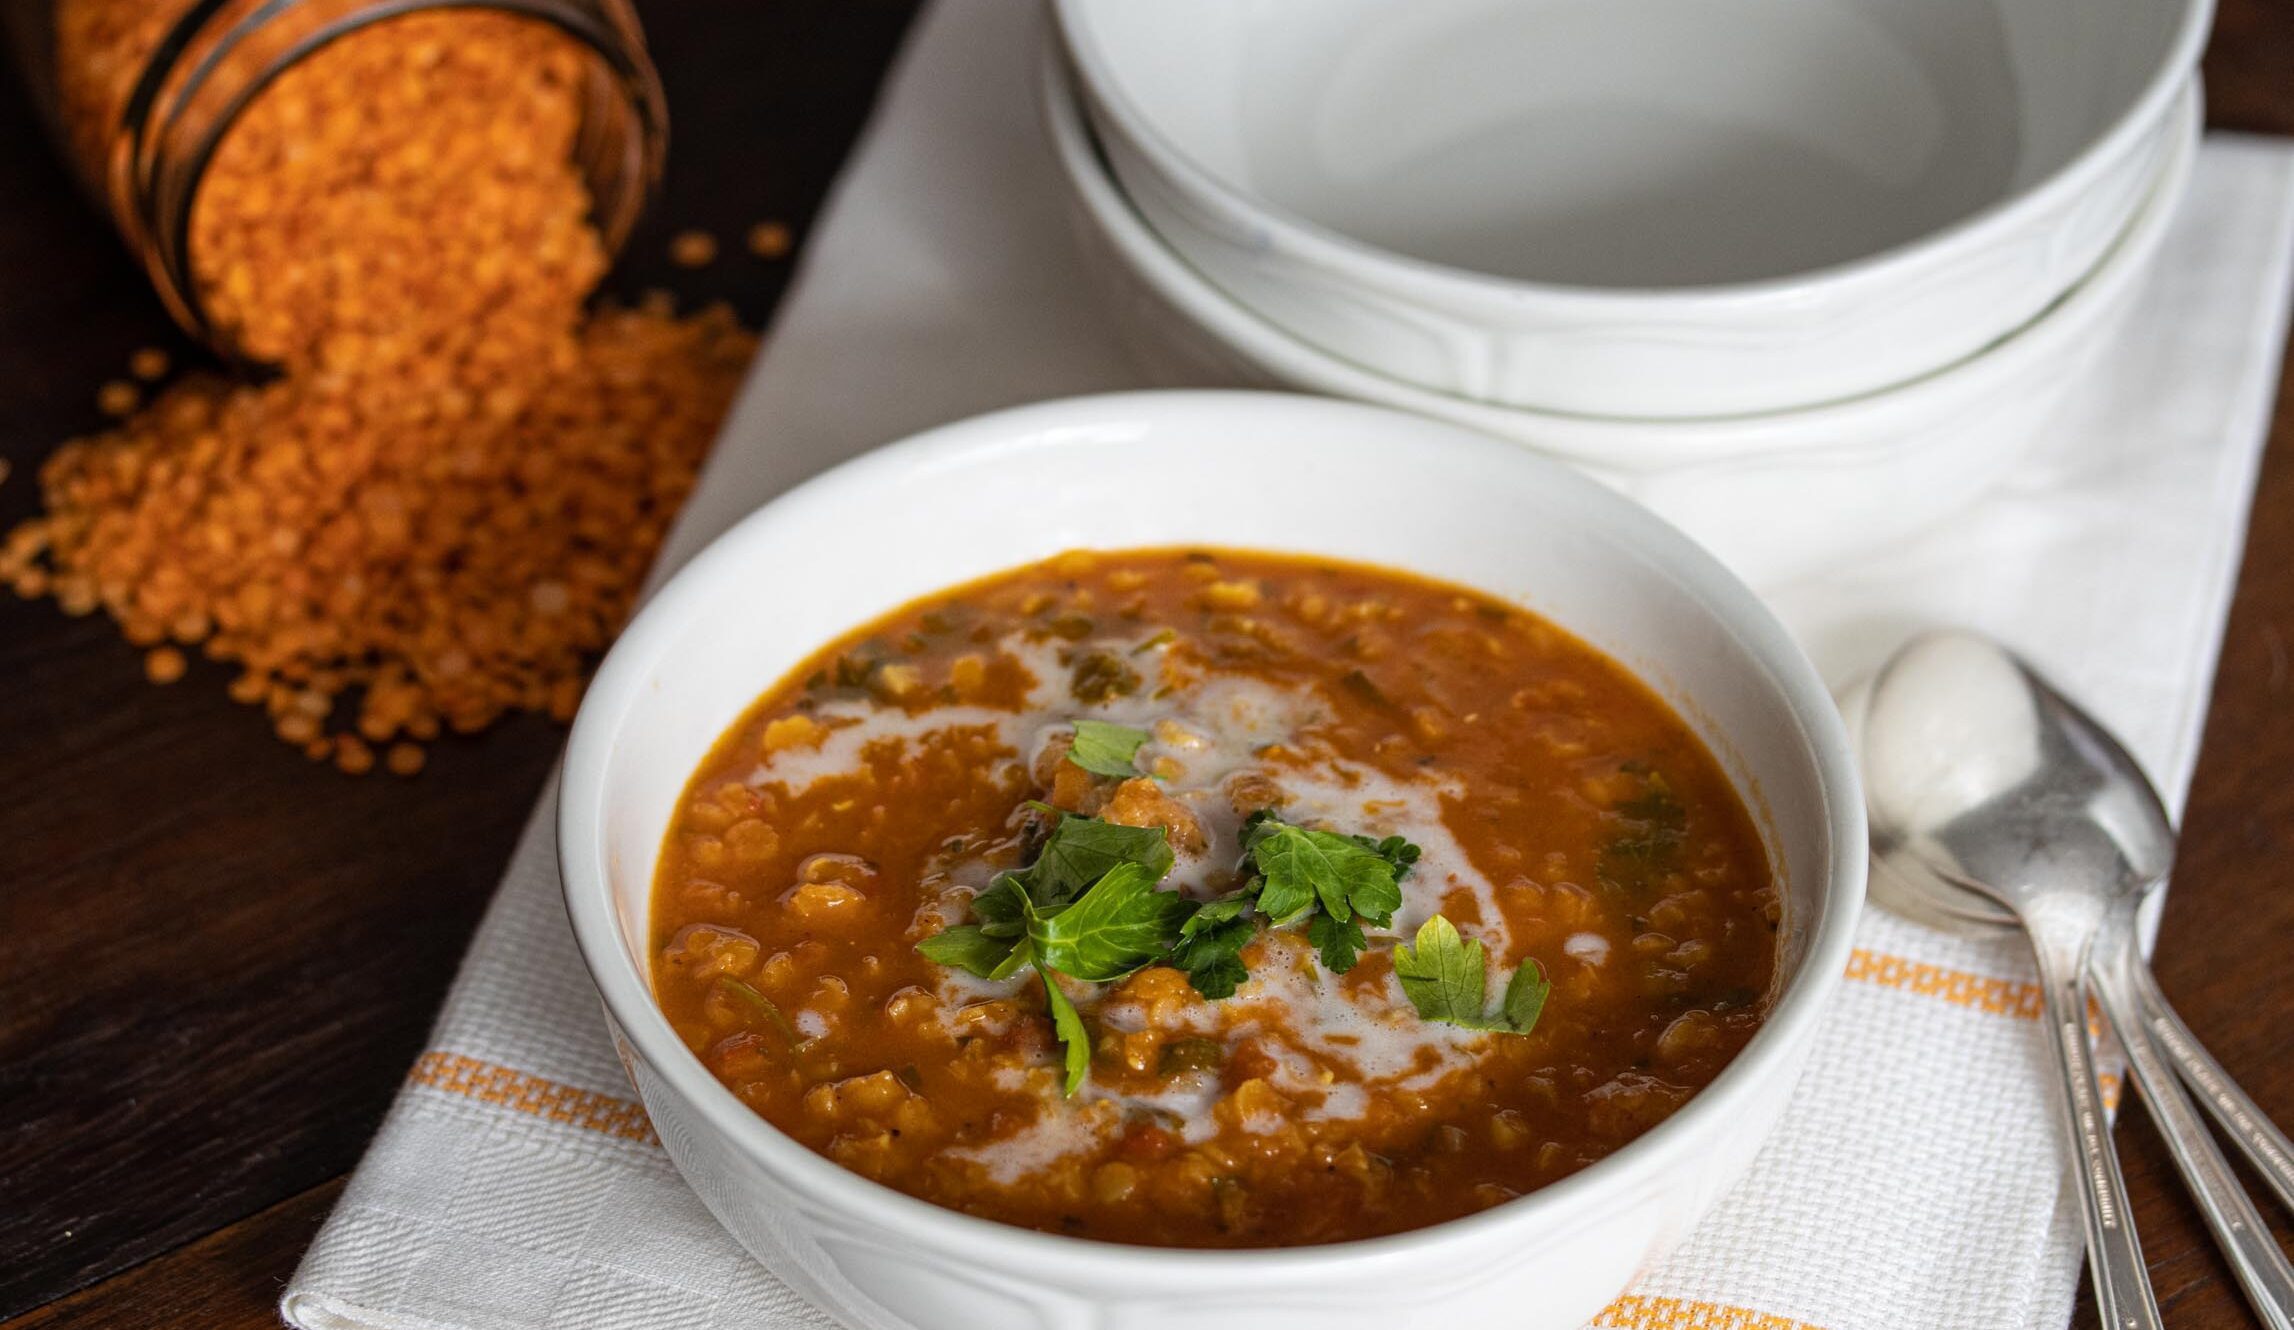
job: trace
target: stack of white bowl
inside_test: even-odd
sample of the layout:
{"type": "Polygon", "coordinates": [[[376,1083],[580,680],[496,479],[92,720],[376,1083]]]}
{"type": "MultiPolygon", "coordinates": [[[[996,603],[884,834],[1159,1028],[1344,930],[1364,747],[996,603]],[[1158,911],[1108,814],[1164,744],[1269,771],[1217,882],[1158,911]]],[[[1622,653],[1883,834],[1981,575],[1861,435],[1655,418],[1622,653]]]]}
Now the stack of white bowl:
{"type": "Polygon", "coordinates": [[[1058,38],[1044,61],[1045,114],[1084,236],[1126,330],[1168,380],[1240,377],[1383,403],[1470,425],[1575,463],[1671,517],[1750,576],[1783,574],[1943,521],[2010,470],[2130,305],[2189,178],[2201,117],[2194,68],[2211,13],[2205,0],[1182,0],[1054,0],[1058,38]]]}

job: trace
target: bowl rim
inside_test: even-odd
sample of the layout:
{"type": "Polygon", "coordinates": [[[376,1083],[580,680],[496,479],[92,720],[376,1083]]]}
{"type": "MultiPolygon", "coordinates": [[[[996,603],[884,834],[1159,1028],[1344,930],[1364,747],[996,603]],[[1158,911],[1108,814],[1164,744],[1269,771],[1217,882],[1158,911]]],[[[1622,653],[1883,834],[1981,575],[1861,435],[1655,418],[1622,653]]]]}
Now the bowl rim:
{"type": "Polygon", "coordinates": [[[1851,748],[1831,695],[1801,649],[1757,597],[1701,547],[1645,509],[1567,467],[1462,427],[1370,405],[1291,394],[1226,390],[1160,390],[1071,397],[1000,410],[930,429],[832,467],[753,511],[716,538],[654,593],[601,664],[575,720],[563,764],[557,808],[558,853],[565,904],[582,960],[620,1037],[721,1138],[786,1186],[872,1227],[946,1250],[995,1251],[1002,1264],[1047,1259],[1127,1287],[1161,1285],[1180,1274],[1228,1288],[1269,1276],[1301,1277],[1341,1263],[1385,1266],[1411,1262],[1452,1244],[1546,1221],[1557,1211],[1596,1214],[1634,1194],[1636,1183],[1694,1154],[1699,1136],[1715,1127],[1768,1076],[1788,1074],[1844,976],[1864,898],[1867,849],[1863,802],[1851,748]],[[1164,1248],[1110,1242],[1022,1228],[948,1209],[852,1173],[781,1132],[717,1080],[674,1033],[619,928],[603,840],[603,806],[619,731],[646,692],[646,678],[696,610],[751,563],[750,551],[788,512],[859,501],[882,483],[980,459],[1015,462],[1041,450],[1109,445],[1102,425],[1110,415],[1148,419],[1150,429],[1200,429],[1199,421],[1324,416],[1356,430],[1371,426],[1416,447],[1475,451],[1487,466],[1529,473],[1529,484],[1563,487],[1593,528],[1615,533],[1660,575],[1691,588],[1743,647],[1784,703],[1814,771],[1831,843],[1804,956],[1745,1049],[1667,1119],[1576,1174],[1486,1210],[1401,1233],[1313,1246],[1235,1249],[1164,1248]]]}
{"type": "Polygon", "coordinates": [[[2196,74],[2177,89],[2180,100],[2170,109],[2167,152],[2131,219],[2088,273],[2031,319],[1966,357],[1909,380],[1841,399],[1770,412],[1698,417],[1617,417],[1544,410],[1476,400],[1394,378],[1297,338],[1224,291],[1153,230],[1111,172],[1083,110],[1074,73],[1056,46],[1046,43],[1038,69],[1041,115],[1056,160],[1076,200],[1133,271],[1199,326],[1267,372],[1320,391],[1426,415],[1511,438],[1525,426],[1539,429],[1538,449],[1606,470],[1631,473],[1694,465],[1721,465],[1821,450],[1834,460],[1842,456],[1841,439],[1865,431],[1908,402],[1970,393],[2040,357],[2141,276],[2172,223],[2195,163],[2202,124],[2203,88],[2196,74]]]}
{"type": "Polygon", "coordinates": [[[1814,301],[1852,296],[1859,288],[1912,279],[1947,252],[1984,247],[2024,226],[2032,215],[2066,205],[2162,118],[2202,51],[2211,28],[2214,0],[2180,0],[2179,23],[2139,92],[2103,130],[2045,176],[1933,231],[1866,255],[1766,278],[1683,287],[1597,286],[1511,278],[1420,258],[1370,244],[1227,183],[1167,135],[1123,89],[1089,19],[1090,0],[1052,0],[1053,31],[1079,73],[1078,95],[1107,115],[1151,168],[1165,175],[1187,198],[1293,244],[1298,258],[1319,269],[1346,274],[1404,298],[1439,304],[1507,307],[1546,304],[1582,316],[1641,320],[1720,316],[1797,312],[1814,301]]]}

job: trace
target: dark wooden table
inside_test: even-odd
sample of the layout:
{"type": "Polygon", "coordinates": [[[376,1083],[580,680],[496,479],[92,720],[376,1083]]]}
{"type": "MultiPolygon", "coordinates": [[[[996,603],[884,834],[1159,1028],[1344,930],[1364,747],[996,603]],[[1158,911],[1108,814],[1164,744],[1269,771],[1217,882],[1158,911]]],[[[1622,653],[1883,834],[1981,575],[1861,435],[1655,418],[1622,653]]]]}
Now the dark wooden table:
{"type": "MultiPolygon", "coordinates": [[[[223,694],[224,672],[201,663],[175,687],[153,688],[109,624],[0,596],[0,1330],[58,1326],[260,1326],[411,1061],[562,735],[528,721],[441,746],[418,780],[348,779],[308,765],[223,694]]],[[[2160,977],[2192,1024],[2275,1117],[2294,1123],[2294,985],[2285,978],[2294,913],[2294,393],[2282,389],[2160,951],[2160,977]]],[[[789,267],[748,257],[739,240],[753,221],[782,218],[802,234],[862,121],[913,0],[659,0],[641,6],[669,91],[676,131],[667,191],[615,281],[628,292],[664,285],[689,298],[728,297],[755,323],[768,317],[789,267]],[[725,254],[699,273],[665,263],[666,237],[689,225],[714,230],[725,254]]],[[[69,187],[18,92],[0,88],[0,452],[17,470],[0,489],[0,527],[34,510],[30,470],[59,440],[99,426],[94,390],[145,344],[192,357],[101,220],[69,187]]],[[[2176,1330],[2248,1325],[2247,1313],[2139,1109],[2119,1131],[2155,1281],[2176,1330]]],[[[2294,135],[2294,0],[2225,0],[2206,68],[2214,124],[2294,135]]]]}

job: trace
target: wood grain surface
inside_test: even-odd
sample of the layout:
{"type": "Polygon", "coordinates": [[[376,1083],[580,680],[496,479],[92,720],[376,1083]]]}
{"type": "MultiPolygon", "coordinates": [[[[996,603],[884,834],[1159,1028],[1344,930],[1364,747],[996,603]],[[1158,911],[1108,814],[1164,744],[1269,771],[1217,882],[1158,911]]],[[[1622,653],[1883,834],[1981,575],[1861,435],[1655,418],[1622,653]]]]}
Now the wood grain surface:
{"type": "MultiPolygon", "coordinates": [[[[0,596],[0,1328],[275,1325],[275,1298],[410,1063],[563,735],[530,719],[440,746],[421,778],[353,780],[307,764],[223,694],[224,672],[200,663],[183,683],[157,689],[109,625],[0,596]]],[[[791,266],[751,258],[739,241],[752,222],[779,218],[803,235],[863,119],[913,8],[912,0],[657,0],[639,5],[670,95],[674,131],[668,186],[614,280],[624,293],[665,286],[687,301],[730,298],[752,324],[766,322],[791,266]],[[690,226],[714,231],[723,255],[700,272],[666,263],[667,237],[690,226]]],[[[2161,981],[2201,1036],[2280,1123],[2294,1123],[2294,989],[2285,976],[2294,901],[2294,395],[2282,387],[2158,956],[2161,981]]],[[[102,219],[71,189],[17,88],[0,88],[0,453],[17,471],[0,489],[0,527],[32,512],[31,470],[58,441],[101,425],[93,395],[143,345],[193,359],[102,219]]],[[[2153,1277],[2174,1330],[2253,1324],[2140,1109],[2118,1131],[2153,1277]]],[[[2294,135],[2294,0],[2224,0],[2205,69],[2216,126],[2294,135]]]]}

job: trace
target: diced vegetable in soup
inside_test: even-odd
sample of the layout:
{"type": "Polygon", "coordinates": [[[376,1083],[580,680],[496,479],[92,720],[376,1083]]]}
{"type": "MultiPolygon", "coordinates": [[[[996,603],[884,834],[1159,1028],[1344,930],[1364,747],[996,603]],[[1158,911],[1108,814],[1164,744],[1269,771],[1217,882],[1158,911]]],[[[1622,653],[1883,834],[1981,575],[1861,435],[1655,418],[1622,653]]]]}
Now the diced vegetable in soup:
{"type": "Polygon", "coordinates": [[[1760,841],[1736,792],[1684,721],[1621,667],[1545,621],[1472,591],[1376,568],[1224,550],[1068,554],[908,605],[826,648],[766,694],[711,753],[686,792],[664,844],[654,910],[654,985],[672,1024],[713,1073],[773,1125],[848,1169],[931,1202],[1009,1223],[1104,1240],[1186,1246],[1282,1246],[1330,1242],[1414,1228],[1482,1209],[1581,1169],[1659,1123],[1721,1071],[1763,1020],[1774,964],[1778,901],[1760,841]]]}

